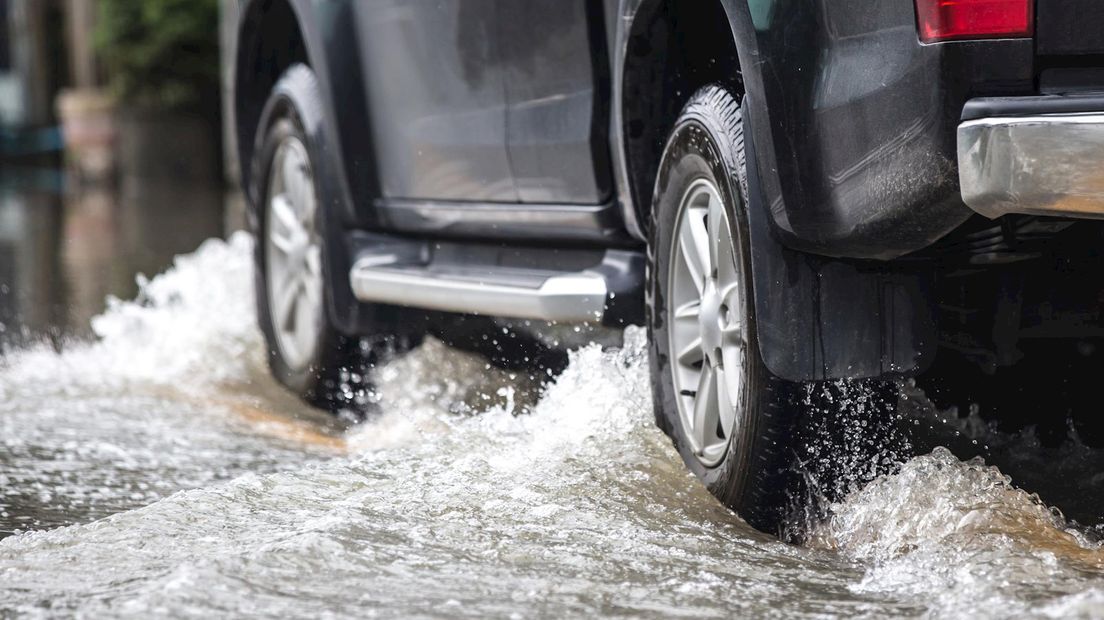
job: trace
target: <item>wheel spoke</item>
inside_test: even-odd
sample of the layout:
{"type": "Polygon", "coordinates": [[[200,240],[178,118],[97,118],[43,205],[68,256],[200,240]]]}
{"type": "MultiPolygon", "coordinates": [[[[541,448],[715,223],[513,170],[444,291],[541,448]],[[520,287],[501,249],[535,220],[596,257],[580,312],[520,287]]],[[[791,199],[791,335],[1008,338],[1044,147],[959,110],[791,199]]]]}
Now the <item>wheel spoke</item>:
{"type": "Polygon", "coordinates": [[[294,316],[293,312],[297,304],[299,288],[301,284],[299,278],[294,274],[289,274],[285,281],[278,286],[276,298],[275,316],[278,328],[284,331],[291,331],[294,326],[292,322],[294,316]]]}
{"type": "Polygon", "coordinates": [[[737,393],[732,388],[733,375],[739,372],[735,369],[731,370],[719,367],[715,371],[717,375],[715,382],[717,393],[717,402],[719,422],[719,437],[726,440],[731,433],[736,414],[733,397],[737,393]]]}
{"type": "Polygon", "coordinates": [[[705,228],[705,224],[700,209],[688,209],[680,233],[680,249],[691,276],[700,294],[704,289],[704,280],[711,272],[708,249],[709,245],[708,233],[705,228]]]}
{"type": "Polygon", "coordinates": [[[272,246],[277,250],[281,258],[285,258],[294,250],[294,245],[292,241],[285,237],[272,233],[272,246]]]}
{"type": "Polygon", "coordinates": [[[716,375],[712,366],[706,365],[703,370],[699,381],[697,395],[694,401],[692,430],[698,450],[701,451],[707,446],[709,435],[716,427],[718,419],[716,375]]]}
{"type": "Polygon", "coordinates": [[[316,245],[309,248],[305,255],[305,267],[308,273],[314,277],[320,277],[322,272],[321,257],[321,248],[316,245]]]}
{"type": "Polygon", "coordinates": [[[272,247],[277,251],[272,256],[278,259],[283,263],[286,263],[295,249],[296,243],[288,234],[281,234],[274,229],[269,232],[272,247]]]}
{"type": "Polygon", "coordinates": [[[708,246],[710,266],[719,270],[722,253],[721,244],[730,244],[730,237],[728,233],[723,211],[724,207],[720,200],[711,192],[709,196],[708,211],[708,246]]]}
{"type": "Polygon", "coordinates": [[[287,194],[280,194],[272,197],[271,208],[273,220],[270,224],[270,235],[274,242],[278,239],[285,240],[290,248],[296,243],[302,229],[295,212],[294,207],[290,202],[287,194]]]}
{"type": "Polygon", "coordinates": [[[310,328],[315,319],[314,312],[314,306],[309,302],[308,298],[313,294],[309,292],[309,288],[301,285],[300,294],[296,304],[295,316],[296,326],[294,337],[296,345],[299,351],[305,351],[310,349],[312,343],[310,341],[314,334],[314,330],[310,328]]]}
{"type": "Polygon", "coordinates": [[[723,304],[730,308],[739,308],[741,303],[740,284],[736,281],[726,283],[724,282],[719,283],[719,289],[718,293],[723,304]]]}
{"type": "Polygon", "coordinates": [[[301,164],[296,147],[289,145],[283,160],[283,169],[282,169],[284,189],[293,208],[298,212],[301,192],[301,164]]]}
{"type": "Polygon", "coordinates": [[[718,271],[717,276],[719,289],[723,300],[731,306],[735,303],[733,296],[739,294],[740,277],[736,265],[734,252],[731,246],[731,237],[721,242],[718,258],[718,271]]]}
{"type": "Polygon", "coordinates": [[[300,220],[306,230],[315,230],[314,221],[316,206],[315,198],[313,190],[313,181],[308,170],[304,167],[301,173],[301,177],[300,181],[301,189],[300,201],[298,209],[300,220]]]}
{"type": "Polygon", "coordinates": [[[321,250],[317,245],[308,250],[305,258],[303,276],[303,284],[306,290],[306,299],[313,308],[321,308],[321,292],[322,288],[321,263],[321,250]]]}
{"type": "Polygon", "coordinates": [[[708,208],[698,208],[690,211],[690,216],[689,224],[692,231],[696,249],[701,259],[703,267],[703,272],[706,277],[713,275],[714,268],[713,257],[710,249],[712,244],[710,232],[708,228],[708,208]]]}
{"type": "Polygon", "coordinates": [[[321,308],[321,284],[318,279],[314,278],[304,282],[304,290],[305,300],[311,307],[316,309],[321,308]]]}
{"type": "Polygon", "coordinates": [[[721,329],[722,345],[722,350],[732,349],[739,350],[743,348],[745,344],[745,340],[743,332],[742,325],[738,322],[733,322],[721,329]]]}
{"type": "Polygon", "coordinates": [[[677,357],[679,363],[685,366],[692,366],[704,361],[704,355],[702,349],[702,340],[700,336],[691,341],[691,342],[678,352],[677,357]]]}
{"type": "Polygon", "coordinates": [[[296,214],[301,227],[305,230],[313,230],[313,220],[315,208],[315,203],[313,189],[313,180],[306,156],[301,147],[296,147],[289,154],[288,160],[291,164],[289,182],[291,186],[290,190],[296,214]]]}
{"type": "Polygon", "coordinates": [[[697,320],[700,314],[701,307],[701,303],[700,299],[693,299],[679,306],[674,312],[674,317],[676,320],[687,319],[692,319],[697,320]]]}

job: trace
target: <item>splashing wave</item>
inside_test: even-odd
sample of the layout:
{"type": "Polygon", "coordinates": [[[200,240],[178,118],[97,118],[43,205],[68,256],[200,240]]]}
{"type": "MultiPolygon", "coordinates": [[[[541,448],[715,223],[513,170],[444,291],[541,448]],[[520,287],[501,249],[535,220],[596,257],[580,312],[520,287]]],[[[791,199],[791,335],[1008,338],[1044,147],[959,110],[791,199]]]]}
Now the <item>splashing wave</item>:
{"type": "Polygon", "coordinates": [[[98,391],[117,390],[126,385],[205,385],[247,379],[249,371],[263,365],[263,346],[254,320],[252,242],[250,235],[239,232],[226,241],[210,239],[193,253],[177,257],[172,268],[152,279],[139,278],[140,293],[133,302],[109,298],[107,310],[92,320],[95,342],[68,342],[61,356],[45,344],[9,355],[0,374],[0,398],[7,392],[17,393],[22,389],[41,389],[45,386],[98,391]]]}
{"type": "Polygon", "coordinates": [[[144,497],[95,522],[17,534],[0,541],[0,613],[51,615],[249,614],[263,616],[334,615],[620,615],[765,616],[783,615],[1092,616],[1104,611],[1101,550],[1036,499],[1013,488],[1000,472],[977,462],[961,462],[943,450],[909,460],[831,506],[806,548],[786,545],[752,531],[719,505],[687,473],[667,440],[653,427],[644,331],[627,329],[622,348],[585,347],[573,352],[566,371],[545,389],[434,341],[373,371],[383,414],[339,437],[346,454],[298,461],[293,455],[256,470],[240,455],[242,426],[218,426],[216,416],[233,415],[226,398],[248,399],[255,409],[285,407],[267,396],[261,339],[254,328],[249,237],[238,235],[226,243],[212,240],[148,283],[135,303],[115,301],[95,323],[97,342],[71,345],[61,354],[38,348],[9,357],[0,371],[0,424],[5,436],[22,436],[19,485],[54,488],[39,454],[45,445],[64,455],[94,428],[99,447],[96,468],[158,477],[156,455],[180,452],[193,473],[239,459],[218,478],[190,475],[168,480],[180,492],[144,497]],[[140,453],[127,437],[171,439],[140,453]],[[158,395],[132,406],[123,395],[137,390],[158,395]],[[88,402],[76,422],[58,414],[88,402]],[[78,439],[51,444],[60,430],[78,439]],[[142,454],[145,462],[110,455],[142,454]]]}

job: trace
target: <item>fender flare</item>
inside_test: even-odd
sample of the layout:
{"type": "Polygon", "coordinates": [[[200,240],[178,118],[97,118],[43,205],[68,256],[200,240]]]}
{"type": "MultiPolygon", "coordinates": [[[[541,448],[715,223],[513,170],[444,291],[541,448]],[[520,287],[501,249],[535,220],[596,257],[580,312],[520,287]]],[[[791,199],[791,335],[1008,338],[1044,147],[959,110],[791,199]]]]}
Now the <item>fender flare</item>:
{"type": "MultiPolygon", "coordinates": [[[[752,262],[753,291],[761,356],[770,371],[790,381],[907,377],[922,373],[934,359],[938,341],[931,290],[935,282],[930,271],[887,262],[834,259],[792,250],[778,241],[771,224],[761,180],[756,139],[745,132],[748,188],[748,213],[752,262]]],[[[744,109],[745,124],[753,111],[744,109]]]]}
{"type": "MultiPolygon", "coordinates": [[[[790,381],[906,376],[920,373],[932,361],[938,342],[930,292],[932,285],[931,274],[894,263],[826,258],[790,249],[778,240],[766,196],[780,196],[770,112],[765,103],[760,57],[752,16],[746,0],[717,0],[725,12],[734,41],[746,94],[741,104],[745,133],[754,299],[762,358],[771,372],[790,381]]],[[[624,110],[622,94],[629,35],[642,7],[661,0],[613,0],[617,13],[614,50],[612,135],[615,173],[624,219],[633,234],[639,236],[645,228],[632,201],[622,125],[624,110]]]]}

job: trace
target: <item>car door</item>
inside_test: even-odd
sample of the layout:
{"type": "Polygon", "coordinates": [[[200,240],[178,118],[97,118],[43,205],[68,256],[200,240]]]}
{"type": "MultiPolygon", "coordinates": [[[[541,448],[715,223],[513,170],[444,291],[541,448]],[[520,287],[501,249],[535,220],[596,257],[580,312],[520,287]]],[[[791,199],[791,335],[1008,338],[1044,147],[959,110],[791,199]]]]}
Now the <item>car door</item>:
{"type": "Polygon", "coordinates": [[[518,202],[519,198],[512,177],[506,142],[506,108],[505,79],[498,41],[497,0],[374,0],[356,4],[374,145],[384,198],[450,201],[518,202]]]}
{"type": "Polygon", "coordinates": [[[499,40],[504,61],[505,91],[508,106],[506,113],[506,136],[511,167],[520,200],[529,203],[579,204],[599,204],[609,199],[611,193],[608,135],[608,64],[601,3],[588,0],[498,0],[499,40]]]}

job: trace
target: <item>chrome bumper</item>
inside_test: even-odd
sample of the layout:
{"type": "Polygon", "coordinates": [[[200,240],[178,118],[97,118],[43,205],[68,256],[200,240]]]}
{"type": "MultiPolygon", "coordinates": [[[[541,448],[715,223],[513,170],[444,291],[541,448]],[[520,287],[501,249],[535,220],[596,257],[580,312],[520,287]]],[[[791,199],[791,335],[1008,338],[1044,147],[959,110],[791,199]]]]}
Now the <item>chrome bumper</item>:
{"type": "Polygon", "coordinates": [[[958,129],[958,158],[961,192],[964,202],[976,212],[991,218],[1011,213],[1050,215],[1084,218],[1104,218],[1104,112],[987,118],[963,122],[958,129]]]}

